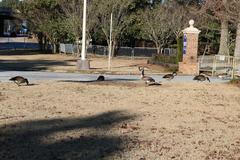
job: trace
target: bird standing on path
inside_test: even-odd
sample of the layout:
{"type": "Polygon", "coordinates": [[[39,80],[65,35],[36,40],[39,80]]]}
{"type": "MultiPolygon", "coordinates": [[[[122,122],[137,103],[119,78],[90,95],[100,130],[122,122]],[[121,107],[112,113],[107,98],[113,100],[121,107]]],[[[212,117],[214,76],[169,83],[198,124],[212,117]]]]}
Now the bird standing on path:
{"type": "Polygon", "coordinates": [[[226,71],[226,72],[218,74],[217,75],[218,77],[222,79],[231,78],[231,75],[232,69],[228,68],[226,71]]]}
{"type": "Polygon", "coordinates": [[[162,77],[163,78],[168,80],[172,80],[177,74],[178,73],[174,72],[171,74],[167,74],[162,77]]]}
{"type": "Polygon", "coordinates": [[[25,78],[21,76],[16,76],[9,79],[9,80],[14,82],[15,83],[19,86],[21,85],[19,84],[26,83],[26,85],[29,85],[29,83],[28,79],[25,78]]]}
{"type": "Polygon", "coordinates": [[[210,83],[210,81],[209,77],[208,77],[204,75],[200,74],[196,76],[192,79],[195,80],[202,82],[208,80],[210,83]]]}
{"type": "Polygon", "coordinates": [[[145,77],[144,71],[144,67],[138,67],[139,71],[141,71],[141,80],[142,80],[146,83],[144,84],[151,85],[161,85],[161,84],[155,81],[152,77],[146,76],[145,77]]]}

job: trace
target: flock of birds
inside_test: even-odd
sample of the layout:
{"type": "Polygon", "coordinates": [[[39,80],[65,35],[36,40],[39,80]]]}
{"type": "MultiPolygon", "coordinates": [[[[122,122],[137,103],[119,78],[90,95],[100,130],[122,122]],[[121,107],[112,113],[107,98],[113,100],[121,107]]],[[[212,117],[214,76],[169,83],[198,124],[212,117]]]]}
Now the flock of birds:
{"type": "MultiPolygon", "coordinates": [[[[138,68],[140,72],[141,70],[141,78],[145,83],[147,85],[161,85],[161,83],[160,82],[156,82],[152,77],[146,76],[145,77],[144,71],[144,67],[140,67],[138,68]]],[[[209,76],[208,78],[206,75],[205,75],[201,73],[200,74],[194,77],[193,80],[199,81],[201,82],[206,81],[206,80],[210,82],[209,76]]],[[[173,79],[175,78],[173,77],[177,76],[177,73],[176,72],[172,72],[174,73],[164,75],[162,78],[167,80],[169,81],[173,79]]]]}
{"type": "MultiPolygon", "coordinates": [[[[152,77],[148,76],[146,76],[144,72],[145,71],[144,69],[146,68],[142,67],[138,67],[138,68],[141,73],[141,80],[143,80],[144,81],[146,85],[161,85],[161,83],[160,82],[156,82],[152,77]]],[[[11,78],[8,80],[12,81],[19,86],[23,85],[21,84],[29,85],[29,82],[27,78],[20,76],[16,76],[11,78]]],[[[206,81],[206,80],[210,82],[210,78],[205,75],[201,73],[200,74],[194,77],[193,80],[199,81],[201,82],[206,81]]],[[[173,79],[175,78],[173,77],[177,76],[177,74],[176,72],[172,72],[174,73],[164,75],[162,78],[167,80],[169,81],[173,79]]],[[[105,77],[102,75],[100,75],[97,79],[96,81],[105,81],[105,77]]]]}

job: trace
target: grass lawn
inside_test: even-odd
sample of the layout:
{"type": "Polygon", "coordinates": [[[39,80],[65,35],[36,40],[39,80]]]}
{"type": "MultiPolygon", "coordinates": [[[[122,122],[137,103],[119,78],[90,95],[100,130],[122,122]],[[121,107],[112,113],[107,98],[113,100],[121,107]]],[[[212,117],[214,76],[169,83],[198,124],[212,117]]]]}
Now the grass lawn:
{"type": "Polygon", "coordinates": [[[93,160],[104,159],[113,160],[127,159],[132,160],[179,159],[190,160],[194,159],[198,160],[207,159],[240,159],[240,91],[238,87],[227,84],[195,83],[176,83],[166,82],[161,86],[154,86],[146,87],[141,81],[133,82],[107,82],[81,83],[63,82],[43,81],[31,86],[18,87],[13,83],[0,83],[0,159],[7,160],[29,160],[62,159],[66,160],[70,159],[93,160]]]}

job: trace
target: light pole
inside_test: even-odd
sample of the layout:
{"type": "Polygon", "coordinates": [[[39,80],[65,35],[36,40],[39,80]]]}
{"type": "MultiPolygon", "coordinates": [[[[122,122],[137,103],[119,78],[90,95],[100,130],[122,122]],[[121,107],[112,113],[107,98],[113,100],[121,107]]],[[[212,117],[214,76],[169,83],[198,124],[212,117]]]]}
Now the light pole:
{"type": "Polygon", "coordinates": [[[83,13],[83,20],[82,35],[82,47],[81,56],[81,60],[83,60],[83,62],[86,58],[86,12],[87,0],[84,0],[83,13]]]}
{"type": "Polygon", "coordinates": [[[89,60],[86,59],[86,22],[87,16],[86,18],[87,8],[87,0],[84,0],[83,13],[83,20],[82,35],[82,46],[81,55],[81,59],[79,59],[77,63],[77,67],[82,70],[86,70],[90,69],[90,65],[89,60]]]}
{"type": "Polygon", "coordinates": [[[113,17],[113,13],[111,13],[110,26],[110,31],[109,46],[109,55],[108,59],[109,57],[108,62],[108,68],[110,71],[111,67],[111,63],[112,49],[112,25],[113,17]]]}

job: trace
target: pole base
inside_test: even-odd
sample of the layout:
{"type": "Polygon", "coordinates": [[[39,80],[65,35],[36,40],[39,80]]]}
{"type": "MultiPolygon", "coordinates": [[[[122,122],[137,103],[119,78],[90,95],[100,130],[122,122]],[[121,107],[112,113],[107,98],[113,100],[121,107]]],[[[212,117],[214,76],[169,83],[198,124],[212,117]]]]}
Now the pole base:
{"type": "Polygon", "coordinates": [[[86,59],[87,60],[83,60],[79,59],[77,62],[77,68],[81,70],[89,70],[90,68],[90,61],[86,59]]]}

